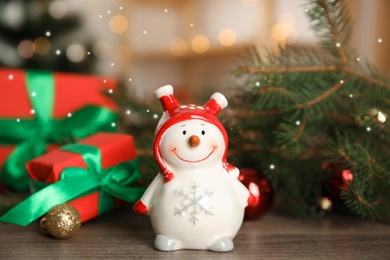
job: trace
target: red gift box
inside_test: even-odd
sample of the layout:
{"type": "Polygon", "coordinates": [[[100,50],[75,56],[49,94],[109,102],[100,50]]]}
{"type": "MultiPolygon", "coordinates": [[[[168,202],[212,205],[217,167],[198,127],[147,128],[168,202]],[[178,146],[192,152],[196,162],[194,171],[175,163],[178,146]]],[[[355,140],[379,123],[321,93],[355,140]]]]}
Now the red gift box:
{"type": "MultiPolygon", "coordinates": [[[[88,168],[81,154],[58,149],[30,161],[27,165],[30,178],[33,180],[32,187],[45,186],[49,186],[60,181],[64,170],[71,167],[84,168],[88,168]]],[[[101,158],[101,165],[102,169],[108,169],[116,166],[122,163],[132,161],[136,159],[136,153],[132,136],[126,134],[112,133],[99,133],[88,138],[79,141],[78,144],[85,144],[91,146],[96,147],[100,150],[101,158]]],[[[123,200],[110,196],[112,203],[102,210],[99,206],[100,200],[103,192],[99,188],[76,199],[67,202],[75,207],[79,211],[81,218],[81,222],[85,222],[114,207],[123,204],[123,200]]],[[[135,173],[136,175],[131,186],[135,187],[141,176],[137,168],[135,173]]]]}
{"type": "MultiPolygon", "coordinates": [[[[0,102],[0,126],[4,130],[0,130],[0,183],[4,183],[7,186],[16,190],[25,190],[28,188],[27,175],[26,171],[22,177],[20,171],[26,161],[18,160],[20,166],[18,173],[4,173],[3,168],[10,156],[10,154],[14,152],[16,145],[26,141],[32,142],[36,135],[41,135],[44,131],[40,131],[39,126],[48,124],[46,119],[42,119],[42,112],[45,113],[45,107],[38,109],[33,104],[38,104],[49,91],[52,95],[50,102],[50,119],[53,121],[66,120],[75,115],[79,111],[86,107],[97,107],[107,109],[113,113],[117,113],[117,106],[113,101],[103,95],[102,92],[116,89],[116,81],[112,78],[88,75],[83,75],[54,72],[29,71],[21,70],[0,68],[0,83],[1,89],[0,102]],[[36,80],[41,73],[43,79],[48,76],[52,79],[52,87],[39,87],[40,91],[32,91],[28,80],[32,73],[36,80]],[[32,133],[29,137],[22,137],[26,133],[25,129],[33,129],[27,126],[17,131],[10,127],[10,121],[17,126],[18,123],[22,124],[26,122],[34,126],[39,123],[36,133],[32,133]],[[5,126],[1,126],[6,120],[5,126]],[[9,127],[9,132],[5,128],[9,127]],[[3,176],[7,174],[12,176],[3,176]]],[[[81,134],[82,125],[79,123],[74,123],[80,128],[70,133],[61,133],[61,136],[57,136],[58,142],[65,143],[72,141],[78,138],[82,138],[99,131],[111,131],[110,127],[115,130],[111,122],[104,122],[105,126],[97,125],[95,130],[89,129],[90,123],[86,123],[86,127],[88,134],[81,134]]],[[[30,159],[42,154],[47,150],[41,149],[40,154],[34,154],[30,159]]],[[[49,150],[58,146],[59,144],[49,147],[49,150]]],[[[95,120],[94,117],[89,117],[91,121],[95,120]]]]}
{"type": "MultiPolygon", "coordinates": [[[[87,105],[94,105],[106,107],[112,110],[116,110],[116,104],[102,95],[101,91],[112,89],[116,89],[116,80],[112,78],[88,75],[54,72],[55,97],[52,114],[54,118],[66,118],[69,112],[73,112],[87,105]]],[[[32,106],[26,86],[26,70],[21,70],[0,68],[0,84],[2,91],[0,98],[0,117],[17,118],[31,118],[35,116],[31,112],[32,106]]],[[[36,98],[39,98],[38,92],[36,98]]]]}

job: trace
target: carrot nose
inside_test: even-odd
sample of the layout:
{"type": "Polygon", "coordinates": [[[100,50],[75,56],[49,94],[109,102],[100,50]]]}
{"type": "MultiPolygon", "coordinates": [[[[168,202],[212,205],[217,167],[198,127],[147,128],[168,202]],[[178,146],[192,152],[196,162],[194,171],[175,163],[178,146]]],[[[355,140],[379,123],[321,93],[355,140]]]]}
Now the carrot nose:
{"type": "Polygon", "coordinates": [[[200,140],[198,136],[194,135],[192,135],[189,139],[189,144],[191,148],[195,148],[196,147],[200,144],[200,140]]]}

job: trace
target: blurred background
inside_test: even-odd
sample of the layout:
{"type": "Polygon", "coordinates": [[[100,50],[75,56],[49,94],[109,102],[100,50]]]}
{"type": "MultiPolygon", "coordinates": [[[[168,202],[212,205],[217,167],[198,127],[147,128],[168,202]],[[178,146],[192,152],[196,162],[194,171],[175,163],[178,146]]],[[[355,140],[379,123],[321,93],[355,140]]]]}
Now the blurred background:
{"type": "MultiPolygon", "coordinates": [[[[234,79],[229,72],[237,67],[245,58],[247,48],[252,45],[262,48],[267,47],[272,51],[279,45],[316,46],[316,38],[305,15],[305,1],[301,0],[113,0],[56,0],[52,1],[12,0],[1,0],[0,5],[0,67],[33,68],[96,74],[118,77],[139,98],[151,97],[154,90],[163,84],[172,84],[183,99],[188,98],[196,91],[206,88],[220,89],[234,85],[234,79]]],[[[347,0],[347,4],[354,20],[355,28],[353,41],[358,54],[357,61],[367,59],[375,64],[386,76],[390,76],[390,32],[387,27],[390,22],[390,0],[347,0]]]]}

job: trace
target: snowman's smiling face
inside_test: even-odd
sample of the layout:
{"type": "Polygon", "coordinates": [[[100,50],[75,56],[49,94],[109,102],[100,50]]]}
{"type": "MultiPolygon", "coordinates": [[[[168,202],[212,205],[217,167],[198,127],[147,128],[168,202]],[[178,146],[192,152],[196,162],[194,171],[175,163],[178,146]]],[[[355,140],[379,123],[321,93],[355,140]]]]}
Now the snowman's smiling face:
{"type": "Polygon", "coordinates": [[[193,119],[178,123],[172,126],[163,134],[160,145],[162,158],[167,164],[175,168],[207,167],[211,166],[217,162],[221,162],[222,157],[225,146],[224,138],[218,127],[203,120],[193,119]]]}

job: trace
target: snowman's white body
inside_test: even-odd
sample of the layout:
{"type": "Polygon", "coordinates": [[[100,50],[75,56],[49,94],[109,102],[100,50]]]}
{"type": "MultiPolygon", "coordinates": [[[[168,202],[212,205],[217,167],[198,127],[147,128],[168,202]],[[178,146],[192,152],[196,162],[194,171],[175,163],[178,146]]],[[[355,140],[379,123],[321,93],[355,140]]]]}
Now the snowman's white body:
{"type": "Polygon", "coordinates": [[[157,236],[155,242],[157,249],[167,251],[181,249],[208,249],[216,251],[231,251],[233,245],[224,248],[225,241],[232,241],[241,226],[247,201],[250,193],[243,184],[237,179],[239,171],[234,167],[228,168],[222,159],[226,148],[224,137],[216,126],[203,120],[193,119],[173,125],[162,135],[160,149],[164,163],[174,175],[173,179],[165,183],[163,174],[158,174],[148,188],[141,199],[142,203],[147,207],[151,220],[153,228],[157,236]],[[189,138],[195,136],[199,139],[196,148],[189,144],[189,138]],[[165,241],[163,247],[157,240],[165,241]]]}
{"type": "Polygon", "coordinates": [[[168,183],[162,184],[163,179],[161,174],[157,175],[150,187],[154,190],[151,200],[150,215],[153,228],[156,233],[169,237],[175,241],[175,245],[174,249],[210,249],[213,244],[220,238],[225,237],[233,239],[241,226],[245,207],[247,202],[248,192],[245,187],[241,185],[236,178],[228,174],[225,169],[218,167],[212,167],[207,170],[203,169],[199,171],[195,170],[185,170],[175,172],[175,178],[168,183]]]}

